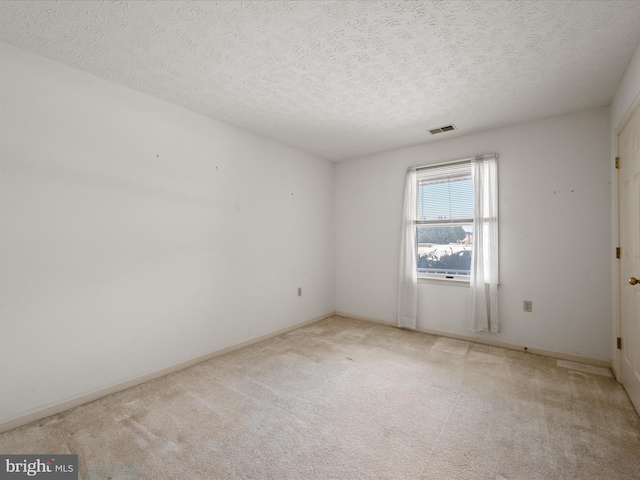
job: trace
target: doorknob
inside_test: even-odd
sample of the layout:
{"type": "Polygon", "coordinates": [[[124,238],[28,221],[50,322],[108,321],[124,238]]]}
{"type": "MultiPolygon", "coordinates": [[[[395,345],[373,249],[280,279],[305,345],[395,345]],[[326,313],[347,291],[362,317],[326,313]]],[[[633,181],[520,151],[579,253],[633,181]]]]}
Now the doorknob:
{"type": "Polygon", "coordinates": [[[640,281],[635,277],[630,277],[628,281],[630,285],[635,285],[639,283],[640,281]]]}

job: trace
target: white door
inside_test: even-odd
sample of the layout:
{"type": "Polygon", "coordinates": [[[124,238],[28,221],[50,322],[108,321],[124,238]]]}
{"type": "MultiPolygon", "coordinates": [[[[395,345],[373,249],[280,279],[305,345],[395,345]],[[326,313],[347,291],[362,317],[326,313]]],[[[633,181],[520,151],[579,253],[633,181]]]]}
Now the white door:
{"type": "Polygon", "coordinates": [[[620,379],[636,408],[640,413],[640,108],[638,108],[618,137],[618,154],[620,158],[619,187],[619,214],[621,258],[620,269],[620,294],[621,334],[622,342],[620,379]]]}

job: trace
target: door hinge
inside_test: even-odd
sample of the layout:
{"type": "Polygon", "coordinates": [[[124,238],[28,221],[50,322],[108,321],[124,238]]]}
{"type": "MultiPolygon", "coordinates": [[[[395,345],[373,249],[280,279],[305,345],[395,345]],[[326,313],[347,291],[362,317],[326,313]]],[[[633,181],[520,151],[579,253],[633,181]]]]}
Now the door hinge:
{"type": "Polygon", "coordinates": [[[620,247],[616,247],[616,258],[619,259],[621,258],[621,249],[620,247]]]}
{"type": "Polygon", "coordinates": [[[615,160],[615,168],[618,169],[620,168],[620,157],[616,157],[615,160]]]}
{"type": "Polygon", "coordinates": [[[622,341],[621,337],[617,337],[617,349],[622,349],[622,341]]]}

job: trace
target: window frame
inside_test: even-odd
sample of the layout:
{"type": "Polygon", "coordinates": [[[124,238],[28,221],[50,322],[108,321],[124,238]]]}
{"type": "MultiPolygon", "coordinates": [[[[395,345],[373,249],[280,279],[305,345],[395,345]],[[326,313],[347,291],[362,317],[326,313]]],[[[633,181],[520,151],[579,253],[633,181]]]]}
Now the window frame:
{"type": "MultiPolygon", "coordinates": [[[[464,159],[423,166],[416,168],[416,216],[413,221],[416,232],[416,259],[415,264],[417,275],[419,281],[432,281],[448,283],[455,282],[462,284],[470,284],[471,278],[471,272],[469,269],[469,274],[460,274],[420,272],[418,265],[418,229],[422,226],[446,227],[447,226],[463,226],[468,225],[472,226],[475,234],[475,226],[473,217],[467,218],[444,219],[430,220],[419,220],[420,190],[421,177],[419,172],[421,171],[457,165],[468,164],[468,173],[471,177],[472,171],[471,158],[464,159]]],[[[473,261],[473,248],[471,248],[472,254],[473,261]]]]}

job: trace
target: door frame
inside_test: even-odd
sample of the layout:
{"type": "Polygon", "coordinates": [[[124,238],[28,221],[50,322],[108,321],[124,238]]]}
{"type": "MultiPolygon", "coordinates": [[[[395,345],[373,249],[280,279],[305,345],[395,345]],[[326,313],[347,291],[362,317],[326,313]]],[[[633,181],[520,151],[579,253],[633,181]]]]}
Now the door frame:
{"type": "Polygon", "coordinates": [[[622,119],[614,130],[614,139],[612,137],[614,157],[611,162],[612,196],[612,235],[614,260],[612,270],[612,299],[613,301],[611,350],[612,348],[612,364],[611,366],[615,379],[620,383],[621,353],[617,346],[617,338],[621,336],[621,315],[620,310],[621,299],[620,276],[620,260],[615,257],[615,249],[620,246],[620,229],[619,186],[619,171],[616,167],[616,159],[620,156],[619,145],[619,137],[622,132],[638,109],[640,109],[640,95],[639,93],[622,119]]]}

